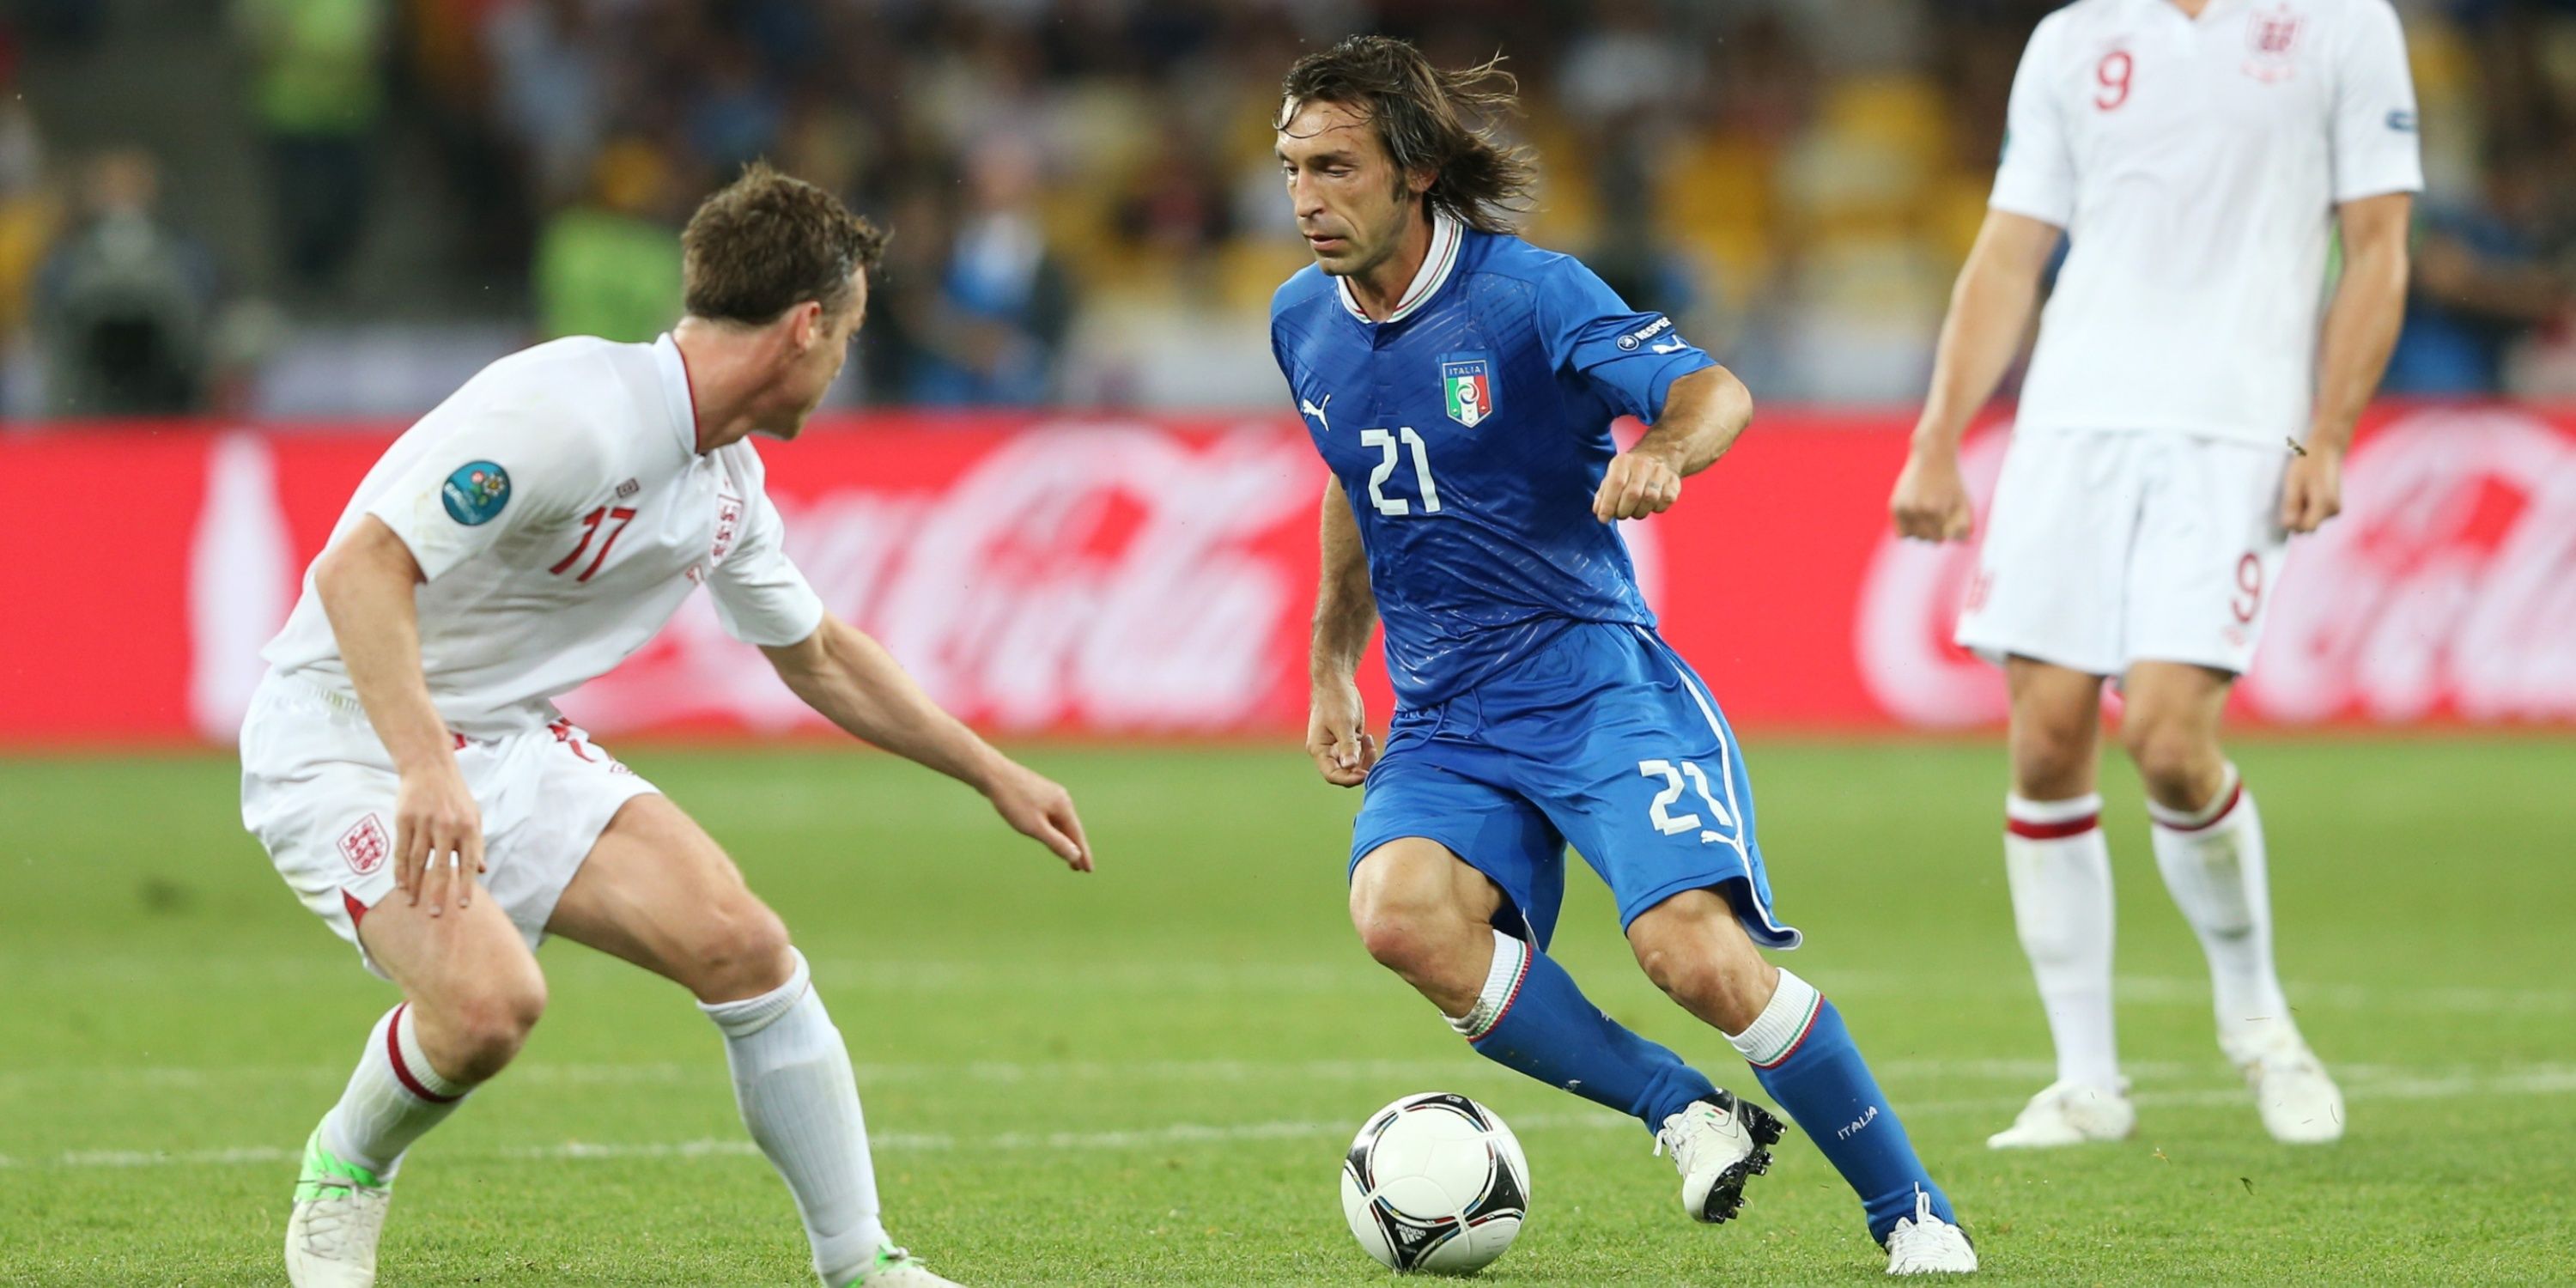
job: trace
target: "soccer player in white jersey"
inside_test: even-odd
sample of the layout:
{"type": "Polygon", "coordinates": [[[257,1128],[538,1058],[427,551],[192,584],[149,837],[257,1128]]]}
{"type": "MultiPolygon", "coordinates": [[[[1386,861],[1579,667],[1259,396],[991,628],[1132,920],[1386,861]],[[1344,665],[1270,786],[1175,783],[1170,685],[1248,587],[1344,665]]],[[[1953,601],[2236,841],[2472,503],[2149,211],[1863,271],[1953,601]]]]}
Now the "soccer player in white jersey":
{"type": "Polygon", "coordinates": [[[1003,756],[933,704],[877,643],[829,614],[787,555],[750,434],[793,438],[834,379],[861,320],[882,235],[821,190],[757,165],[701,206],[684,232],[686,317],[649,346],[573,337],[492,364],[398,439],[359,485],[282,633],[242,730],[243,814],[291,888],[405,998],[374,1025],[344,1094],[310,1137],[286,1238],[288,1278],[299,1288],[363,1288],[376,1280],[376,1246],[396,1173],[410,1145],[512,1060],[545,1007],[546,985],[531,949],[550,932],[629,961],[687,987],[724,1038],[742,1118],[791,1191],[824,1284],[890,1288],[949,1285],[886,1239],[849,1055],[779,917],[750,892],[731,860],[688,816],[558,714],[550,699],[608,670],[649,640],[701,583],[730,633],[761,648],[791,691],[853,735],[973,785],[1011,825],[1085,872],[1092,858],[1067,792],[1003,756]]]}
{"type": "Polygon", "coordinates": [[[2122,685],[2121,738],[2145,785],[2157,866],[2210,961],[2220,1047],[2249,1077],[2265,1128],[2283,1142],[2331,1142],[2343,1133],[2342,1098],[2294,1024],[2274,968],[2264,838],[2252,797],[2220,747],[2220,715],[2232,681],[2248,667],[2289,540],[2338,512],[2341,459],[2397,334],[2405,288],[2410,194],[2421,187],[2414,104],[2399,21],[2387,0],[2079,0],[2042,21],[2029,41],[2010,96],[2007,140],[1985,223],[1957,282],[1926,404],[1890,505],[1899,533],[1937,541],[1967,538],[1973,511],[1958,468],[1958,440],[2017,353],[2061,232],[2071,245],[2047,304],[1957,639],[2003,664],[2009,684],[2011,781],[2004,852],[2016,919],[2055,1041],[2059,1074],[1991,1144],[2004,1149],[2126,1138],[2136,1121],[2116,1059],[2111,1001],[2112,891],[2095,781],[2101,680],[2122,685]],[[2340,233],[2340,276],[2330,273],[2329,239],[2340,233]]]}

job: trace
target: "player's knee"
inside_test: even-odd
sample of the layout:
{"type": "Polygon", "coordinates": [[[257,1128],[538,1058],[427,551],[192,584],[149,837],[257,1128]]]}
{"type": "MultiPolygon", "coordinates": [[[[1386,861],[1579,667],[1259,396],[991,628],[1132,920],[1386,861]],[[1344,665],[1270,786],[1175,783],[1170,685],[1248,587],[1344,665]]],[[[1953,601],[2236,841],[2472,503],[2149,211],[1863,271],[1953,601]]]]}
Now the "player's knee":
{"type": "Polygon", "coordinates": [[[1701,1002],[1724,992],[1723,971],[1704,955],[1663,944],[1644,944],[1637,947],[1637,960],[1652,983],[1677,1002],[1694,1009],[1701,1002]]]}
{"type": "Polygon", "coordinates": [[[684,982],[702,1002],[724,1002],[758,996],[784,984],[794,970],[789,937],[781,919],[763,903],[747,896],[733,906],[707,910],[694,936],[684,982]]]}
{"type": "Polygon", "coordinates": [[[2093,718],[2088,710],[2080,720],[2059,715],[2033,716],[2017,714],[2010,739],[2016,792],[2032,800],[2054,800],[2080,796],[2091,789],[2093,744],[2092,731],[2084,722],[2093,718]]]}
{"type": "Polygon", "coordinates": [[[440,1072],[455,1080],[469,1083],[486,1081],[500,1073],[520,1052],[545,1009],[547,998],[543,977],[531,969],[524,976],[491,980],[471,994],[449,1003],[445,1019],[446,1041],[430,1053],[440,1072]]]}
{"type": "Polygon", "coordinates": [[[1473,946],[1490,943],[1491,926],[1437,900],[1402,897],[1391,892],[1355,890],[1352,905],[1353,924],[1371,958],[1417,985],[1459,984],[1471,992],[1481,979],[1463,979],[1473,946]]]}
{"type": "Polygon", "coordinates": [[[1737,1032],[1749,1026],[1760,1014],[1776,985],[1777,973],[1757,952],[1734,918],[1731,904],[1712,891],[1681,895],[1645,913],[1630,925],[1629,936],[1635,957],[1648,978],[1669,997],[1695,1015],[1737,1032]]]}
{"type": "Polygon", "coordinates": [[[1747,963],[1679,943],[1650,943],[1636,945],[1637,959],[1650,980],[1676,1003],[1692,1014],[1713,1019],[1731,1031],[1740,1031],[1753,1023],[1767,1002],[1772,980],[1757,956],[1747,963]]]}
{"type": "Polygon", "coordinates": [[[1378,905],[1354,910],[1354,923],[1366,951],[1380,964],[1412,978],[1434,971],[1442,958],[1456,948],[1454,928],[1446,924],[1451,919],[1417,908],[1378,905]]]}
{"type": "Polygon", "coordinates": [[[2123,730],[2123,742],[2149,795],[2158,801],[2184,808],[2197,807],[2223,776],[2223,753],[2207,734],[2183,722],[2151,718],[2132,718],[2123,730]]]}

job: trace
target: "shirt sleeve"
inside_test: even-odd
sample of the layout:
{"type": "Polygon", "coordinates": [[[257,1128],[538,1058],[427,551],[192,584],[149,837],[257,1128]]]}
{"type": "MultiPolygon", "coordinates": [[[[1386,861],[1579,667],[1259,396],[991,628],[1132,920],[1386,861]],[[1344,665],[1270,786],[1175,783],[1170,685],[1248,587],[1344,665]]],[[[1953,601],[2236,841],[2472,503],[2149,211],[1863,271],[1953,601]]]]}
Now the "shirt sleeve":
{"type": "Polygon", "coordinates": [[[2421,191],[2423,184],[2415,99],[2401,24],[2394,8],[2383,0],[2366,0],[2355,6],[2354,20],[2337,54],[2331,146],[2334,200],[2339,203],[2387,193],[2421,191]]]}
{"type": "Polygon", "coordinates": [[[1570,258],[1561,258],[1557,271],[1537,284],[1536,314],[1553,369],[1577,375],[1619,410],[1651,424],[1660,417],[1669,386],[1676,378],[1717,365],[1706,353],[1682,339],[1667,315],[1634,311],[1588,267],[1570,258]]]}
{"type": "Polygon", "coordinates": [[[578,416],[553,414],[544,408],[479,408],[460,411],[461,426],[442,434],[425,424],[414,431],[437,433],[427,449],[381,493],[366,511],[386,524],[409,548],[426,581],[435,579],[519,533],[566,521],[583,500],[599,490],[607,469],[604,446],[578,416]]]}
{"type": "Polygon", "coordinates": [[[766,493],[764,475],[755,455],[746,478],[746,494],[738,516],[720,514],[718,541],[723,544],[722,526],[729,521],[740,525],[725,557],[714,562],[707,581],[721,626],[736,639],[759,646],[779,647],[803,642],[819,628],[826,612],[823,602],[785,551],[783,521],[766,493]]]}
{"type": "Polygon", "coordinates": [[[2075,204],[2076,174],[2062,104],[2052,82],[2056,74],[2057,19],[2043,19],[2028,42],[2011,87],[2002,155],[1989,201],[1990,208],[2033,218],[2064,228],[2070,224],[2075,204]]]}

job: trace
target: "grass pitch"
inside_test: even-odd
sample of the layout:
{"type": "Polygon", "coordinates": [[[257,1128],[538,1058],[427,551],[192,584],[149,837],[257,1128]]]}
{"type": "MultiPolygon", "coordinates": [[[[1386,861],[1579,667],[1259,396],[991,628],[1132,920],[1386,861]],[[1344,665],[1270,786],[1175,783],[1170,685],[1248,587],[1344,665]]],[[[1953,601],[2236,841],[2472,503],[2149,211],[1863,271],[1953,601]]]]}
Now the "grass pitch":
{"type": "MultiPolygon", "coordinates": [[[[1342,857],[1357,796],[1322,787],[1293,749],[1045,750],[1032,758],[1077,791],[1103,870],[1078,879],[1006,832],[970,794],[885,757],[831,752],[633,753],[628,759],[706,823],[795,929],[857,1060],[893,1232],[941,1270],[972,1284],[1363,1284],[1386,1278],[1343,1230],[1334,1187],[1339,1153],[1366,1113],[1402,1093],[1451,1088],[1486,1100],[1518,1129],[1534,1169],[1534,1216],[1515,1249],[1483,1277],[1499,1285],[1876,1283],[1883,1266],[1838,1178],[1794,1133],[1737,1224],[1704,1229],[1677,1210],[1674,1175],[1631,1122],[1483,1063],[1358,949],[1343,914],[1342,857]]],[[[2304,1027],[2351,1097],[2350,1137],[2330,1149],[2275,1147],[2214,1047],[2199,951],[2158,885],[2134,788],[2114,775],[2107,795],[2121,896],[2121,1034],[2142,1107],[2135,1141],[2067,1153],[1995,1155],[1980,1143],[2050,1076],[2044,1028],[2014,941],[1998,855],[2001,754],[1989,744],[1754,744],[1751,755],[1781,914],[1810,935],[1794,964],[1838,1000],[1999,1283],[2576,1283],[2576,975],[2567,964],[2576,918],[2576,742],[2523,740],[2253,743],[2239,753],[2272,835],[2281,956],[2304,1027]]],[[[293,901],[238,825],[229,759],[0,760],[0,1284],[274,1284],[294,1157],[392,993],[293,901]]],[[[554,1005],[519,1064],[414,1152],[383,1246],[386,1285],[809,1285],[788,1195],[738,1128],[718,1038],[678,989],[568,943],[544,951],[554,1005]]],[[[1598,881],[1578,869],[1556,950],[1604,1008],[1750,1093],[1750,1073],[1638,976],[1598,881]]]]}

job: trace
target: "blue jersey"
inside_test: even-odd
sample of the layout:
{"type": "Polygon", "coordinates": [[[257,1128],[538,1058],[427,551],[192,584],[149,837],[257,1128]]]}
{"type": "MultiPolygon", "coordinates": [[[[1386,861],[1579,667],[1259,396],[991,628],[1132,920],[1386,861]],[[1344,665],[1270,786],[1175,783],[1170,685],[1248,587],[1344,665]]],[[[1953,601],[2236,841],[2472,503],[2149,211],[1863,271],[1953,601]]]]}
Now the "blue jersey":
{"type": "Polygon", "coordinates": [[[1617,527],[1594,518],[1592,501],[1615,450],[1609,425],[1622,414],[1657,420],[1672,380],[1715,364],[1660,315],[1634,312],[1581,262],[1511,237],[1474,232],[1443,216],[1435,220],[1430,254],[1389,321],[1373,323],[1357,310],[1339,281],[1310,266],[1281,286],[1272,303],[1272,347],[1319,452],[1348,493],[1366,555],[1398,701],[1408,708],[1440,703],[1529,657],[1573,621],[1653,626],[1617,527]]]}

